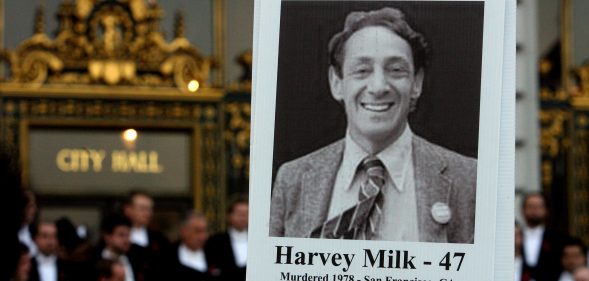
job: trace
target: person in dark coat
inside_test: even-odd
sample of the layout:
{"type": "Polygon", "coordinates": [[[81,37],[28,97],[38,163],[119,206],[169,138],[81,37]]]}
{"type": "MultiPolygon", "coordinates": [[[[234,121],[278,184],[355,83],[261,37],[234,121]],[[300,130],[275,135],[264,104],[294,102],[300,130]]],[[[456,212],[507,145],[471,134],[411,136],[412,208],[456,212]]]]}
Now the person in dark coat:
{"type": "Polygon", "coordinates": [[[227,210],[227,219],[228,227],[226,231],[217,234],[211,237],[207,243],[206,250],[211,253],[211,261],[213,266],[219,269],[222,280],[229,280],[234,281],[245,280],[246,267],[247,261],[247,244],[248,222],[248,200],[245,198],[237,198],[231,202],[227,210]]]}
{"type": "Polygon", "coordinates": [[[76,280],[70,264],[58,256],[58,241],[57,234],[58,230],[55,223],[51,221],[40,221],[33,229],[33,238],[38,250],[37,254],[32,257],[31,266],[31,271],[29,277],[29,281],[40,281],[55,280],[59,281],[76,280]]]}
{"type": "Polygon", "coordinates": [[[158,273],[158,280],[169,280],[173,275],[173,280],[178,281],[209,281],[218,279],[219,272],[218,268],[213,267],[210,261],[210,256],[204,247],[208,237],[208,227],[206,218],[202,214],[191,212],[187,216],[183,221],[180,230],[180,241],[164,253],[162,261],[159,265],[163,265],[161,269],[158,273]]]}
{"type": "Polygon", "coordinates": [[[526,194],[522,202],[522,212],[525,218],[526,226],[522,231],[523,237],[523,249],[522,253],[524,264],[524,270],[530,272],[530,278],[537,281],[551,281],[558,280],[562,267],[560,260],[563,244],[567,239],[566,235],[560,233],[547,227],[545,223],[548,213],[545,197],[538,193],[526,194]]]}

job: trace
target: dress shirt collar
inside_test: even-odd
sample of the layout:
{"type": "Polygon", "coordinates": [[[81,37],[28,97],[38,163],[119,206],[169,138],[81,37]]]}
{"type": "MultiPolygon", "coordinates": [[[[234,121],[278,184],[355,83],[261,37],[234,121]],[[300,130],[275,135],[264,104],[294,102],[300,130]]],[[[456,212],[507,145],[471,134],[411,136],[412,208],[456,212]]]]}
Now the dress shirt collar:
{"type": "MultiPolygon", "coordinates": [[[[400,137],[393,143],[376,155],[380,159],[395,185],[396,189],[402,192],[406,174],[407,167],[412,164],[412,149],[412,140],[413,134],[408,124],[400,137]]],[[[351,137],[348,130],[346,134],[343,158],[339,173],[341,173],[343,185],[347,189],[351,188],[351,184],[353,180],[357,170],[363,159],[367,157],[369,153],[363,150],[351,137]]]]}
{"type": "Polygon", "coordinates": [[[573,274],[565,270],[563,270],[559,277],[558,281],[575,281],[573,274]]]}
{"type": "Polygon", "coordinates": [[[149,244],[149,239],[147,229],[144,227],[132,227],[130,233],[130,238],[131,242],[138,245],[143,247],[147,247],[149,244]]]}
{"type": "Polygon", "coordinates": [[[368,156],[368,153],[363,150],[355,141],[353,141],[348,131],[345,137],[345,141],[343,157],[341,166],[339,172],[338,172],[341,177],[342,182],[342,186],[347,190],[350,188],[358,167],[364,158],[368,156]]]}
{"type": "Polygon", "coordinates": [[[543,225],[541,225],[536,227],[530,228],[528,227],[524,229],[523,234],[526,237],[532,237],[542,239],[542,238],[545,228],[543,225]]]}
{"type": "Polygon", "coordinates": [[[238,231],[235,229],[230,227],[227,231],[230,237],[230,241],[231,245],[233,251],[235,264],[239,267],[245,267],[247,262],[247,229],[242,231],[238,231]]]}
{"type": "Polygon", "coordinates": [[[44,281],[56,281],[58,273],[57,266],[57,259],[56,255],[46,256],[40,253],[35,256],[37,263],[37,269],[40,279],[44,281]]]}
{"type": "Polygon", "coordinates": [[[119,258],[120,256],[117,254],[111,251],[108,248],[104,248],[101,253],[101,257],[105,259],[111,260],[115,260],[119,258]]]}
{"type": "Polygon", "coordinates": [[[523,248],[525,256],[525,260],[527,265],[534,267],[536,266],[540,255],[545,227],[541,225],[533,228],[525,228],[523,232],[523,248]]]}
{"type": "Polygon", "coordinates": [[[192,250],[182,243],[178,249],[178,255],[180,263],[186,266],[201,272],[207,272],[208,266],[207,267],[206,257],[204,251],[201,249],[195,250],[197,251],[192,250]]]}
{"type": "Polygon", "coordinates": [[[413,134],[408,124],[400,137],[392,144],[376,155],[381,160],[394,183],[396,188],[399,192],[403,192],[404,187],[407,174],[407,170],[409,166],[413,165],[412,156],[412,140],[413,134]]]}
{"type": "Polygon", "coordinates": [[[36,257],[38,264],[52,264],[56,263],[57,259],[57,256],[55,255],[46,256],[40,253],[37,254],[36,257]]]}
{"type": "Polygon", "coordinates": [[[248,233],[247,229],[240,231],[237,230],[231,227],[229,227],[227,231],[232,241],[245,241],[247,242],[248,233]]]}

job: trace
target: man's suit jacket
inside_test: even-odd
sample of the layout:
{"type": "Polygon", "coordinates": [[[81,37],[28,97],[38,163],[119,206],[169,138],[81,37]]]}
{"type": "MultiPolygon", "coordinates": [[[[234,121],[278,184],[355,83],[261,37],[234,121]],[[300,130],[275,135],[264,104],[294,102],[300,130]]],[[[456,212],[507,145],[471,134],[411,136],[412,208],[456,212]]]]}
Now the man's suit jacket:
{"type": "Polygon", "coordinates": [[[156,254],[170,246],[170,242],[168,240],[161,232],[150,229],[147,229],[148,238],[149,242],[148,247],[150,251],[156,254]]]}
{"type": "MultiPolygon", "coordinates": [[[[476,176],[477,167],[475,159],[466,157],[431,143],[415,135],[412,140],[419,237],[420,242],[429,242],[473,243],[474,239],[476,176]],[[432,206],[438,202],[445,203],[451,210],[451,220],[446,223],[437,222],[432,215],[432,206]]],[[[278,172],[275,182],[272,197],[270,223],[270,236],[307,237],[312,230],[326,221],[335,179],[343,157],[344,141],[340,140],[334,143],[302,157],[282,165],[278,172]]]]}
{"type": "MultiPolygon", "coordinates": [[[[59,281],[76,280],[76,278],[72,272],[72,268],[68,263],[63,260],[58,258],[56,261],[57,273],[57,280],[59,281]]],[[[31,269],[29,273],[29,281],[37,281],[41,280],[40,273],[38,269],[38,262],[36,258],[32,256],[31,261],[31,269]]]]}
{"type": "MultiPolygon", "coordinates": [[[[562,270],[561,256],[563,245],[563,241],[566,241],[567,236],[555,231],[545,228],[543,236],[537,264],[533,267],[529,265],[525,262],[526,260],[525,250],[521,250],[524,263],[524,268],[529,274],[532,279],[538,281],[549,281],[558,280],[560,274],[562,270]]],[[[522,246],[523,249],[525,242],[522,246]]]]}
{"type": "MultiPolygon", "coordinates": [[[[149,268],[148,269],[147,258],[148,258],[143,250],[138,247],[141,247],[135,244],[131,244],[131,248],[129,250],[125,255],[127,258],[132,269],[135,281],[150,281],[151,277],[150,272],[146,272],[149,268]]],[[[103,257],[103,252],[105,248],[104,240],[100,240],[97,245],[94,249],[89,261],[92,269],[98,262],[98,261],[102,259],[111,259],[103,257]]]]}
{"type": "Polygon", "coordinates": [[[210,255],[205,249],[205,257],[207,262],[208,270],[205,272],[201,272],[190,267],[183,265],[180,260],[178,250],[179,252],[180,243],[176,243],[163,250],[158,263],[153,270],[154,278],[150,278],[150,280],[158,280],[165,281],[169,280],[180,281],[209,281],[218,280],[218,270],[211,268],[210,255]]]}
{"type": "Polygon", "coordinates": [[[219,269],[220,271],[221,280],[226,281],[232,280],[234,281],[245,280],[246,267],[238,267],[235,261],[235,255],[234,255],[230,237],[228,232],[221,232],[209,238],[205,247],[206,252],[210,253],[210,262],[209,267],[213,267],[219,269]]]}
{"type": "Polygon", "coordinates": [[[157,266],[157,264],[164,250],[172,246],[171,245],[165,236],[159,232],[149,229],[147,231],[149,244],[145,247],[133,243],[127,255],[131,260],[136,261],[133,265],[135,269],[143,272],[146,280],[154,280],[150,277],[154,274],[152,272],[157,266]]]}

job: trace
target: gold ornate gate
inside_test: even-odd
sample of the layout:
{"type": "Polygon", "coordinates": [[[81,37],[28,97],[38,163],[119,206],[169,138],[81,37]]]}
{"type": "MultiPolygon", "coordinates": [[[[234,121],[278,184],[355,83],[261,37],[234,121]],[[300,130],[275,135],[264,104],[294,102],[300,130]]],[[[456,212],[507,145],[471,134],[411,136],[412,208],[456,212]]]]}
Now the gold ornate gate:
{"type": "MultiPolygon", "coordinates": [[[[176,19],[173,39],[168,42],[158,28],[163,12],[155,1],[128,0],[121,1],[63,1],[58,10],[59,27],[54,39],[46,35],[43,24],[43,10],[39,9],[35,15],[35,34],[13,50],[1,50],[0,59],[9,65],[9,72],[0,78],[0,140],[17,147],[24,166],[24,179],[35,188],[35,182],[30,182],[32,164],[30,143],[33,130],[58,128],[75,133],[86,130],[97,130],[107,135],[126,128],[139,128],[149,131],[179,134],[190,140],[185,152],[190,155],[187,190],[159,194],[168,206],[189,208],[193,206],[205,213],[210,220],[213,231],[224,226],[226,183],[224,124],[225,117],[224,90],[210,86],[210,71],[215,69],[214,59],[205,56],[184,37],[184,23],[180,14],[176,19]]],[[[68,192],[40,194],[50,201],[63,202],[69,198],[96,201],[112,198],[107,195],[121,195],[117,192],[103,193],[103,188],[81,193],[70,188],[68,192]]],[[[146,173],[140,165],[157,158],[141,158],[142,155],[157,155],[138,152],[128,152],[125,162],[138,177],[146,173]]],[[[174,169],[167,169],[156,177],[174,169]]]]}
{"type": "Polygon", "coordinates": [[[559,43],[559,47],[552,57],[543,59],[540,64],[542,86],[540,95],[541,107],[540,117],[541,127],[542,173],[543,191],[551,201],[552,224],[561,230],[583,239],[585,243],[589,243],[589,92],[589,62],[579,66],[571,65],[573,29],[571,25],[572,21],[572,0],[561,0],[561,39],[559,43]]]}

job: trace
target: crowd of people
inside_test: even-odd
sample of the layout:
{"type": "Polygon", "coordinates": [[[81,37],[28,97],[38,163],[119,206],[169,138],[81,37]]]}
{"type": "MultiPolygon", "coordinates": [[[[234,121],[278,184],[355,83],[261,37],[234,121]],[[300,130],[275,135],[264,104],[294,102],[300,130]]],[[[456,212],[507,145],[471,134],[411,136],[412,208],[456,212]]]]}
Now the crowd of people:
{"type": "Polygon", "coordinates": [[[81,280],[118,281],[199,280],[234,281],[245,280],[245,273],[247,250],[248,202],[245,198],[234,199],[229,205],[227,212],[227,230],[210,236],[206,217],[199,212],[191,211],[181,221],[176,242],[171,241],[160,232],[149,228],[153,212],[154,200],[149,194],[139,191],[131,192],[125,200],[122,209],[104,217],[100,227],[101,236],[98,243],[92,245],[89,240],[81,238],[76,228],[69,219],[65,218],[55,221],[36,219],[37,205],[33,191],[24,190],[25,205],[22,225],[18,233],[20,255],[16,272],[11,280],[18,281],[76,281],[81,280]]]}
{"type": "Polygon", "coordinates": [[[532,193],[525,196],[522,203],[522,209],[525,225],[515,224],[515,281],[589,281],[588,254],[586,245],[578,237],[572,237],[565,233],[561,233],[551,228],[546,225],[548,211],[545,198],[540,193],[532,193]]]}
{"type": "MultiPolygon", "coordinates": [[[[36,221],[37,205],[34,193],[30,190],[22,188],[19,171],[10,156],[0,149],[0,171],[5,190],[2,204],[8,208],[4,220],[7,233],[15,233],[5,239],[3,247],[6,258],[0,271],[1,279],[15,281],[39,280],[43,281],[92,280],[106,281],[197,280],[244,280],[247,256],[248,200],[243,198],[232,201],[227,210],[227,230],[210,236],[206,216],[197,212],[188,212],[180,224],[177,242],[171,242],[162,234],[148,227],[152,218],[154,201],[148,193],[134,192],[129,194],[121,211],[105,217],[101,225],[101,238],[97,244],[93,245],[79,235],[75,226],[66,218],[53,221],[42,219],[36,221]]],[[[555,230],[546,225],[548,211],[545,198],[539,192],[525,195],[521,206],[525,224],[515,223],[515,281],[589,281],[588,254],[587,247],[580,239],[555,230]]]]}

